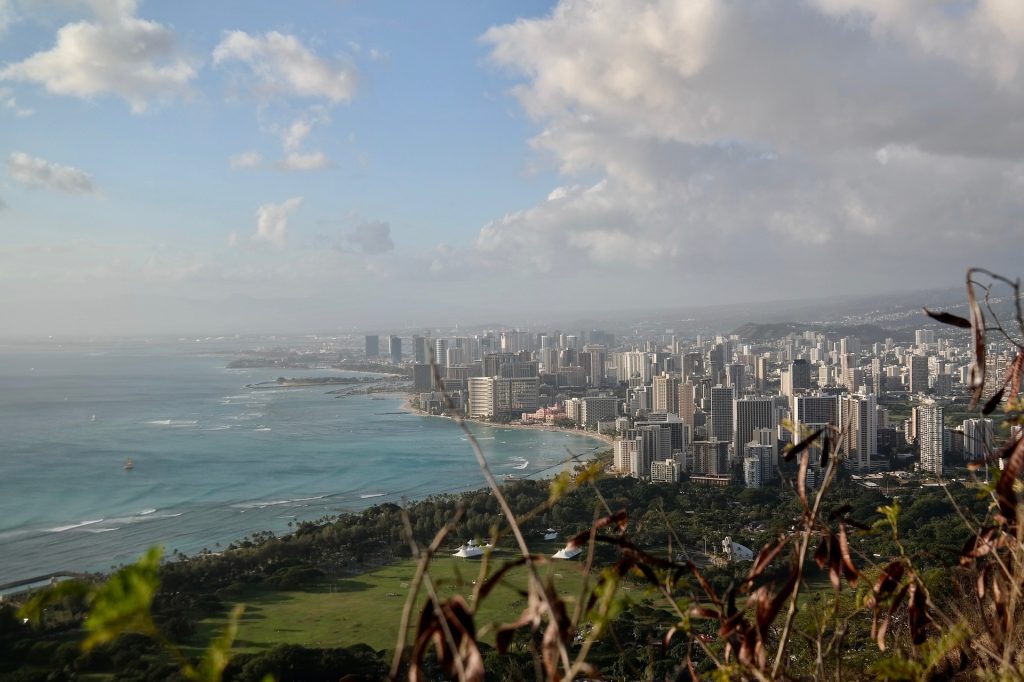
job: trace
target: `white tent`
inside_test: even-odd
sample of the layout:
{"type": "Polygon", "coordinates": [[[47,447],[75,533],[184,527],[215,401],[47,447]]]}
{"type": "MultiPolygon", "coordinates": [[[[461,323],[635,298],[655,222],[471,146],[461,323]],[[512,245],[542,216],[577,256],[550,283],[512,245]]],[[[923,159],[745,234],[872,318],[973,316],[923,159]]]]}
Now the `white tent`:
{"type": "Polygon", "coordinates": [[[567,546],[552,555],[552,558],[559,559],[570,559],[574,558],[583,552],[583,548],[582,547],[566,545],[567,546]]]}

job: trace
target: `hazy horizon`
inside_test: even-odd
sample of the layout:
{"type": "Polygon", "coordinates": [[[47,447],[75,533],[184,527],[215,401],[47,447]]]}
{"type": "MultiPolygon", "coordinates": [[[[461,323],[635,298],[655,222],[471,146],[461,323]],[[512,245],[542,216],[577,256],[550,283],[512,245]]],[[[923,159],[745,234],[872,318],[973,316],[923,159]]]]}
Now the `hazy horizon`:
{"type": "Polygon", "coordinates": [[[1024,197],[1024,129],[1017,123],[1024,100],[1024,39],[1001,28],[1016,21],[1008,6],[984,2],[955,12],[925,5],[903,13],[863,0],[784,2],[767,9],[711,0],[690,3],[534,2],[499,5],[409,2],[288,6],[270,2],[160,3],[125,0],[0,1],[0,337],[69,334],[249,333],[598,317],[602,311],[654,310],[958,287],[969,264],[1013,275],[1024,197]]]}

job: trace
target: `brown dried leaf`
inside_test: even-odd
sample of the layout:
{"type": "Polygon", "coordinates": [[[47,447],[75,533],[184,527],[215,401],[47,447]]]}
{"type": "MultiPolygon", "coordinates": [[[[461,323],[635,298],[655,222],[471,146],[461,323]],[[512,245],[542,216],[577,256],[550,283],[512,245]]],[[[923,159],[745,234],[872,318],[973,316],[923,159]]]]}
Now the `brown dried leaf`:
{"type": "Polygon", "coordinates": [[[995,411],[995,410],[1001,402],[1004,396],[1005,390],[1005,385],[997,391],[987,400],[982,409],[983,415],[988,415],[995,411]]]}
{"type": "Polygon", "coordinates": [[[755,579],[761,575],[768,566],[779,554],[789,541],[789,537],[784,536],[774,545],[768,544],[760,551],[753,564],[744,582],[741,586],[741,591],[745,591],[749,589],[755,579]]]}
{"type": "Polygon", "coordinates": [[[931,311],[926,307],[922,309],[926,315],[944,324],[967,329],[971,329],[971,322],[964,318],[947,312],[935,311],[931,311]]]}
{"type": "Polygon", "coordinates": [[[879,598],[895,590],[904,573],[905,568],[902,561],[893,561],[883,569],[873,588],[873,594],[876,599],[876,605],[879,598]]]}
{"type": "Polygon", "coordinates": [[[987,554],[994,549],[993,537],[997,529],[997,526],[990,526],[979,531],[977,535],[968,539],[965,543],[960,554],[960,566],[967,567],[974,563],[976,559],[987,554]]]}
{"type": "Polygon", "coordinates": [[[974,348],[974,357],[969,372],[969,386],[972,390],[972,398],[968,409],[974,409],[981,397],[984,388],[986,375],[985,318],[981,307],[977,299],[974,289],[973,277],[974,269],[969,269],[967,273],[967,294],[974,348]]]}
{"type": "Polygon", "coordinates": [[[1014,483],[1017,479],[1024,463],[1024,437],[1019,437],[1015,442],[1012,452],[1006,462],[995,488],[996,498],[1002,515],[1011,528],[1016,527],[1017,513],[1017,499],[1014,489],[1014,483]]]}
{"type": "Polygon", "coordinates": [[[806,478],[810,454],[808,451],[804,451],[801,456],[797,477],[797,492],[806,512],[809,514],[808,504],[806,492],[806,478]]]}
{"type": "Polygon", "coordinates": [[[839,543],[843,565],[843,571],[846,578],[851,587],[855,588],[857,584],[859,576],[859,572],[853,563],[844,522],[839,522],[839,543]]]}
{"type": "Polygon", "coordinates": [[[915,580],[909,584],[908,599],[908,611],[912,642],[915,646],[922,644],[926,638],[926,625],[931,621],[927,612],[924,588],[915,580]]]}
{"type": "Polygon", "coordinates": [[[1024,350],[1019,350],[1012,364],[1008,369],[1008,376],[1011,389],[1010,395],[1013,399],[1020,394],[1021,388],[1022,376],[1024,376],[1024,350]]]}
{"type": "Polygon", "coordinates": [[[784,461],[791,461],[796,455],[805,450],[812,445],[825,430],[824,428],[821,428],[812,433],[812,434],[791,447],[785,449],[784,454],[784,461]]]}

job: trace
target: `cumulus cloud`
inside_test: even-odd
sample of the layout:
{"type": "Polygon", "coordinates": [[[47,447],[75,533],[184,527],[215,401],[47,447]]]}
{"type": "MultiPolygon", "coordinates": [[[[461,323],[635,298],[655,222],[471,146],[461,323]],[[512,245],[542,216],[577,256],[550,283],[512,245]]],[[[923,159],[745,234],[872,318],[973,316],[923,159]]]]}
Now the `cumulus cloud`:
{"type": "Polygon", "coordinates": [[[282,248],[287,244],[288,220],[290,214],[303,204],[303,197],[293,197],[280,204],[268,203],[260,206],[257,210],[257,231],[255,235],[255,239],[268,242],[277,247],[282,248]]]}
{"type": "Polygon", "coordinates": [[[21,106],[14,95],[13,91],[9,88],[4,88],[0,87],[0,107],[12,113],[16,116],[22,118],[29,117],[35,113],[33,109],[21,106]]]}
{"type": "Polygon", "coordinates": [[[229,164],[232,169],[248,169],[257,168],[262,165],[262,156],[259,152],[253,151],[247,151],[230,157],[229,164]]]}
{"type": "Polygon", "coordinates": [[[294,152],[286,155],[279,164],[279,167],[285,170],[296,171],[305,171],[316,170],[328,167],[330,163],[329,159],[323,152],[305,153],[294,152]]]}
{"type": "Polygon", "coordinates": [[[550,160],[569,182],[540,203],[491,221],[480,230],[474,249],[493,265],[527,262],[536,273],[590,264],[648,268],[656,262],[681,273],[751,272],[763,276],[809,261],[838,263],[829,271],[839,277],[863,277],[865,264],[907,277],[964,261],[961,238],[967,236],[988,247],[1021,234],[1015,222],[1024,204],[1017,180],[1022,177],[1024,80],[1018,66],[1024,55],[1024,21],[1012,20],[1021,4],[994,1],[966,4],[963,12],[950,12],[926,0],[819,0],[760,3],[655,0],[641,5],[625,0],[561,0],[549,15],[492,28],[484,36],[493,62],[517,79],[511,93],[541,130],[531,143],[541,160],[550,160]],[[903,255],[912,251],[923,256],[909,265],[903,255]]]}
{"type": "Polygon", "coordinates": [[[317,56],[294,36],[272,31],[262,35],[254,35],[239,31],[229,31],[213,51],[213,63],[219,66],[234,62],[242,63],[249,71],[248,80],[253,91],[260,97],[289,96],[323,99],[336,103],[349,101],[354,95],[357,83],[357,71],[351,63],[342,59],[327,59],[317,56]]]}
{"type": "Polygon", "coordinates": [[[382,221],[362,221],[347,236],[347,241],[362,253],[369,255],[381,254],[394,250],[394,244],[391,237],[390,224],[382,221]]]}
{"type": "Polygon", "coordinates": [[[190,91],[190,83],[196,76],[196,71],[180,51],[175,33],[161,24],[135,17],[136,3],[131,1],[97,0],[91,3],[97,15],[97,20],[69,23],[58,30],[54,47],[0,69],[0,80],[38,83],[54,94],[86,98],[112,93],[127,101],[135,113],[144,112],[152,100],[187,95],[190,91]]]}
{"type": "Polygon", "coordinates": [[[42,159],[30,156],[22,152],[14,152],[8,158],[8,175],[14,180],[25,185],[50,189],[72,194],[95,194],[97,190],[91,176],[76,168],[52,163],[42,159]]]}

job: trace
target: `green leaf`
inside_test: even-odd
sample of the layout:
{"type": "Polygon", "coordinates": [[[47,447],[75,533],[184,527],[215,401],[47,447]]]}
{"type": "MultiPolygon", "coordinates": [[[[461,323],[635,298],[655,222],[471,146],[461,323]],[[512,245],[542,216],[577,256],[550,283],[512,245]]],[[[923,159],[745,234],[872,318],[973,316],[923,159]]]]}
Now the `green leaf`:
{"type": "Polygon", "coordinates": [[[567,493],[571,488],[572,483],[570,473],[563,471],[558,476],[551,480],[549,488],[549,503],[553,503],[557,501],[567,493]]]}
{"type": "Polygon", "coordinates": [[[112,640],[125,631],[136,631],[152,635],[156,633],[150,610],[151,604],[159,585],[158,573],[162,551],[161,547],[152,547],[134,564],[119,570],[104,584],[96,588],[92,596],[92,606],[90,614],[85,622],[85,627],[89,634],[83,644],[83,649],[87,651],[95,646],[112,640]]]}
{"type": "Polygon", "coordinates": [[[55,585],[36,594],[18,610],[18,617],[27,619],[32,622],[38,622],[42,620],[43,611],[50,605],[69,599],[89,600],[92,588],[88,585],[79,581],[69,580],[60,582],[55,585]]]}
{"type": "Polygon", "coordinates": [[[239,621],[245,607],[241,604],[237,604],[233,609],[223,633],[208,646],[192,678],[200,682],[219,682],[224,670],[230,659],[230,652],[237,636],[239,621]]]}

